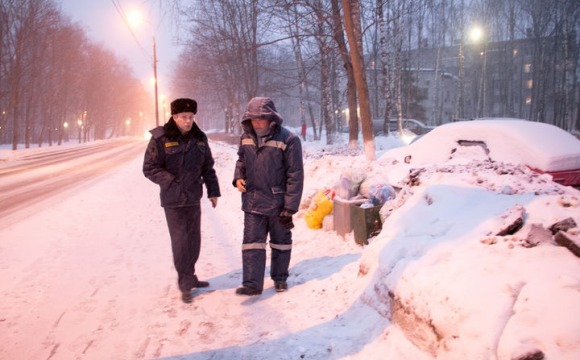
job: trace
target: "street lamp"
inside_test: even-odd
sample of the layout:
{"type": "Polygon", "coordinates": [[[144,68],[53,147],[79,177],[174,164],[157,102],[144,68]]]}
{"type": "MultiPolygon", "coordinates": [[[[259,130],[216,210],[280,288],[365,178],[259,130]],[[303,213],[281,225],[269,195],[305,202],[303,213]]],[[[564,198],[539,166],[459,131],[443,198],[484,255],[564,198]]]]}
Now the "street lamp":
{"type": "Polygon", "coordinates": [[[68,131],[69,131],[68,129],[69,125],[67,121],[66,120],[63,124],[63,126],[65,130],[65,141],[68,142],[69,140],[69,135],[68,131]]]}
{"type": "MultiPolygon", "coordinates": [[[[155,111],[156,126],[159,126],[159,117],[158,94],[158,85],[157,66],[156,43],[155,35],[151,24],[148,24],[153,34],[152,37],[153,62],[154,82],[155,111]]],[[[141,14],[138,10],[133,10],[129,15],[127,19],[130,24],[134,26],[137,26],[144,21],[143,20],[141,14]]]]}
{"type": "Polygon", "coordinates": [[[80,117],[77,121],[78,129],[78,142],[80,145],[81,141],[81,130],[83,123],[81,118],[80,117]]]}
{"type": "Polygon", "coordinates": [[[471,29],[470,34],[470,38],[473,42],[477,42],[482,39],[484,34],[482,28],[478,26],[475,26],[471,29]]]}
{"type": "Polygon", "coordinates": [[[3,110],[2,113],[2,120],[0,123],[0,145],[4,140],[4,129],[3,127],[6,123],[6,111],[3,110]]]}
{"type": "Polygon", "coordinates": [[[486,97],[486,77],[487,43],[483,29],[478,26],[472,28],[470,34],[470,38],[475,44],[483,40],[483,49],[480,53],[480,57],[482,58],[482,67],[479,87],[478,92],[476,115],[478,117],[482,117],[484,113],[486,97]]]}
{"type": "Polygon", "coordinates": [[[155,105],[156,127],[160,126],[159,125],[159,119],[158,98],[158,88],[157,67],[156,45],[155,37],[154,35],[152,36],[153,42],[153,59],[154,81],[154,87],[155,105]]]}
{"type": "Polygon", "coordinates": [[[126,119],[125,123],[126,127],[125,131],[125,135],[127,136],[131,135],[130,134],[131,118],[127,118],[129,119],[126,119]]]}

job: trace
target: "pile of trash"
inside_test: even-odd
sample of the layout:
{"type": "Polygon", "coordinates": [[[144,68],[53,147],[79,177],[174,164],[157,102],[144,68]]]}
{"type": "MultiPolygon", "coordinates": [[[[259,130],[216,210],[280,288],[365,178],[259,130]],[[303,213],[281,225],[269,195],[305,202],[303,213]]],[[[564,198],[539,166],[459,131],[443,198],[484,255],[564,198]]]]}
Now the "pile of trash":
{"type": "Polygon", "coordinates": [[[366,244],[368,238],[374,236],[380,232],[382,225],[378,214],[380,209],[386,202],[395,198],[396,194],[395,188],[376,176],[367,177],[363,170],[350,169],[343,172],[334,187],[321,190],[313,198],[305,215],[305,219],[309,228],[316,229],[334,230],[343,236],[354,230],[356,243],[366,244]]]}

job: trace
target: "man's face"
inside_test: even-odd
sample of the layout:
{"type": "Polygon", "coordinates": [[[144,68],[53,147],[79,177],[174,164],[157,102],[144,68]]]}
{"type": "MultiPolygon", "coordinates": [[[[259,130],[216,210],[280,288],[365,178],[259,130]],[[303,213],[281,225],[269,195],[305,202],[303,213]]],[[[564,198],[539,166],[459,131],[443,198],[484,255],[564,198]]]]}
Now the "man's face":
{"type": "Polygon", "coordinates": [[[256,132],[259,132],[260,130],[264,130],[268,128],[270,123],[270,120],[261,118],[254,118],[256,119],[251,119],[251,122],[253,127],[256,132]]]}
{"type": "Polygon", "coordinates": [[[268,119],[261,118],[257,118],[255,119],[251,119],[251,122],[254,130],[258,136],[263,137],[268,136],[271,130],[270,125],[271,121],[268,119]]]}
{"type": "Polygon", "coordinates": [[[182,134],[183,134],[191,130],[192,126],[194,122],[194,114],[191,112],[184,112],[182,113],[175,114],[174,113],[173,118],[182,134]]]}

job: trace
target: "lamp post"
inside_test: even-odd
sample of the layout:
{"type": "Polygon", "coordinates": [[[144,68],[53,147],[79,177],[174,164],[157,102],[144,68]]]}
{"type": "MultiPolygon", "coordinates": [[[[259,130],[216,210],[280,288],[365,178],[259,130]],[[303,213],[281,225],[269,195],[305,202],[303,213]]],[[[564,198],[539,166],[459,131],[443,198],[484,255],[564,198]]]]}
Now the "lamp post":
{"type": "Polygon", "coordinates": [[[160,100],[162,104],[162,113],[161,113],[164,118],[168,117],[167,116],[166,105],[166,95],[161,93],[160,100]]]}
{"type": "Polygon", "coordinates": [[[156,46],[156,44],[155,37],[154,35],[152,36],[153,42],[153,60],[154,82],[154,87],[155,105],[156,127],[160,126],[159,125],[159,121],[158,90],[157,65],[156,46]]]}
{"type": "Polygon", "coordinates": [[[470,38],[474,44],[484,40],[483,49],[480,53],[480,61],[482,64],[480,76],[478,83],[477,98],[477,102],[475,112],[476,117],[480,117],[483,116],[483,111],[485,104],[485,83],[486,61],[486,53],[487,43],[484,38],[485,34],[482,28],[478,26],[472,28],[470,34],[470,38]]]}
{"type": "MultiPolygon", "coordinates": [[[[154,32],[153,28],[149,22],[145,21],[149,26],[153,35],[152,36],[152,55],[154,78],[154,88],[155,114],[156,126],[159,126],[159,116],[158,93],[158,87],[157,64],[156,45],[156,41],[154,32]]],[[[129,15],[127,19],[129,24],[135,27],[144,22],[140,11],[135,9],[129,15]]]]}
{"type": "Polygon", "coordinates": [[[63,124],[63,127],[65,131],[65,141],[68,142],[69,140],[69,131],[68,129],[69,125],[67,121],[66,120],[63,124]]]}
{"type": "Polygon", "coordinates": [[[124,135],[128,136],[131,135],[130,126],[131,128],[131,118],[129,118],[125,120],[125,127],[126,125],[125,132],[126,134],[124,135]]]}
{"type": "Polygon", "coordinates": [[[78,129],[78,142],[80,145],[81,141],[81,131],[82,125],[83,123],[81,118],[80,117],[77,121],[78,129]]]}
{"type": "Polygon", "coordinates": [[[460,7],[460,21],[461,31],[460,36],[459,55],[458,53],[459,61],[459,91],[458,108],[458,112],[456,117],[461,120],[465,118],[464,91],[465,85],[464,78],[465,74],[464,69],[464,48],[463,50],[465,40],[464,31],[464,2],[465,1],[461,0],[460,7]]]}
{"type": "Polygon", "coordinates": [[[6,124],[6,111],[3,110],[2,113],[2,120],[0,123],[0,143],[1,145],[4,141],[4,137],[5,129],[3,126],[6,124]]]}

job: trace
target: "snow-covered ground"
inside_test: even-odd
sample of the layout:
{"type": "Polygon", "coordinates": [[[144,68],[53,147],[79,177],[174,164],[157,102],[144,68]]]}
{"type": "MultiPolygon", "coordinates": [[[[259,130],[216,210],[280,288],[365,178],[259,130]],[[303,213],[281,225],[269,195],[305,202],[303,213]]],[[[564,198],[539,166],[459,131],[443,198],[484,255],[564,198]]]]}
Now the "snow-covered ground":
{"type": "Polygon", "coordinates": [[[241,282],[242,216],[239,193],[231,185],[237,148],[212,142],[222,194],[215,210],[206,199],[202,203],[202,253],[197,267],[200,278],[210,281],[211,287],[196,292],[193,304],[182,304],[176,284],[167,229],[156,186],[143,177],[141,156],[101,179],[39,204],[34,213],[0,231],[0,332],[3,338],[0,354],[1,359],[322,359],[389,359],[400,360],[463,359],[524,359],[526,355],[544,353],[545,359],[572,360],[580,359],[580,259],[563,246],[557,246],[543,228],[570,217],[580,224],[580,191],[552,183],[547,175],[538,175],[523,167],[479,161],[466,163],[457,160],[429,166],[409,177],[411,167],[385,151],[401,144],[394,138],[377,138],[377,160],[369,164],[362,155],[350,155],[345,142],[329,147],[324,142],[304,141],[306,180],[302,211],[297,214],[288,292],[276,293],[270,284],[260,297],[236,297],[234,290],[241,282]],[[311,230],[303,219],[312,198],[321,190],[334,187],[344,175],[363,174],[368,181],[388,183],[400,188],[397,197],[382,207],[383,230],[364,247],[357,245],[351,233],[342,238],[332,230],[328,216],[323,229],[311,230]],[[524,227],[514,235],[496,236],[498,230],[519,214],[524,214],[524,227]]]}

